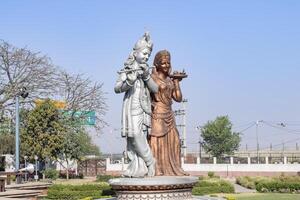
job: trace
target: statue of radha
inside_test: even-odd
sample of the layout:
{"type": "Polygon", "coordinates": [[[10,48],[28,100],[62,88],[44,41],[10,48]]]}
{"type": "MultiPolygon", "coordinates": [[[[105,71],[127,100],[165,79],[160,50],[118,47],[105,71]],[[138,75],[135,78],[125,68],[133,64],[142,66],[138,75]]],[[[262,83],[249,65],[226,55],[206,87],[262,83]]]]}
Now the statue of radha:
{"type": "Polygon", "coordinates": [[[149,142],[153,155],[156,160],[156,176],[182,176],[189,175],[181,168],[180,154],[181,156],[180,147],[180,140],[178,131],[176,127],[175,118],[172,109],[172,101],[181,102],[182,100],[182,95],[179,83],[186,74],[182,73],[177,76],[171,75],[172,70],[171,65],[171,54],[166,50],[162,50],[157,53],[154,60],[154,68],[152,71],[152,77],[158,86],[158,92],[152,93],[152,127],[149,142]]]}
{"type": "Polygon", "coordinates": [[[146,32],[141,39],[137,42],[124,65],[124,67],[120,72],[114,89],[116,93],[125,93],[123,101],[122,118],[122,132],[121,130],[122,137],[126,137],[127,143],[127,155],[130,161],[127,169],[123,175],[126,177],[135,177],[154,176],[155,172],[155,162],[151,150],[147,141],[147,137],[150,133],[151,123],[151,103],[150,92],[155,93],[158,91],[158,87],[150,75],[149,68],[147,62],[151,54],[153,44],[150,39],[149,33],[146,32]]]}

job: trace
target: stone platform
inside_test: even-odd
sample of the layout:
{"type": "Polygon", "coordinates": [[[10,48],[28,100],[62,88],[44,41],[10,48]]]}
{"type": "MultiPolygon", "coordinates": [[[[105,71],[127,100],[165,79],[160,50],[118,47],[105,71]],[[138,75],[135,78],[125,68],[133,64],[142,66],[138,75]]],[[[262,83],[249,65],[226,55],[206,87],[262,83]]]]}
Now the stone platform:
{"type": "Polygon", "coordinates": [[[190,200],[194,199],[192,196],[192,189],[194,185],[199,181],[197,177],[184,176],[180,177],[174,176],[155,176],[157,177],[135,178],[122,178],[112,179],[108,181],[112,187],[116,192],[118,200],[165,200],[169,199],[176,200],[190,200]]]}

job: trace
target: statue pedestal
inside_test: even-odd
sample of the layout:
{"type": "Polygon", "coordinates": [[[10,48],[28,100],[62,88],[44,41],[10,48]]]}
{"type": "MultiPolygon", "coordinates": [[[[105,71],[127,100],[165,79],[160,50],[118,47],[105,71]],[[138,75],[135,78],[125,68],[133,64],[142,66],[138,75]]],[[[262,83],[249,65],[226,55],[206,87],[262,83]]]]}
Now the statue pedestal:
{"type": "Polygon", "coordinates": [[[112,187],[116,192],[118,200],[165,200],[169,199],[176,200],[186,200],[193,199],[192,194],[192,189],[194,185],[198,182],[198,177],[182,176],[155,176],[157,177],[135,178],[122,178],[112,179],[108,181],[112,187]]]}

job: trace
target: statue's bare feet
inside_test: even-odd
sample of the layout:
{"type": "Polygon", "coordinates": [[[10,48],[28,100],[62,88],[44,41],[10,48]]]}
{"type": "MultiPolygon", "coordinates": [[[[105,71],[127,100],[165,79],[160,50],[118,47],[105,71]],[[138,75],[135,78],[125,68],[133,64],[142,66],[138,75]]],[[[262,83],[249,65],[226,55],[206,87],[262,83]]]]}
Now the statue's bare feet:
{"type": "Polygon", "coordinates": [[[148,166],[148,171],[147,176],[150,177],[156,176],[155,175],[155,165],[156,163],[154,159],[153,163],[148,166]]]}

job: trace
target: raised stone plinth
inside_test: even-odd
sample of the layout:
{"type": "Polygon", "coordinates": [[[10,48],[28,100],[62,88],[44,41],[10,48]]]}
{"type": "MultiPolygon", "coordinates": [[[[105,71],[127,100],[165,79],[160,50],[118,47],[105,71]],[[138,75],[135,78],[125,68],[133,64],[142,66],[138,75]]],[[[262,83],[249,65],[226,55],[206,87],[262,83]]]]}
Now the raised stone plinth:
{"type": "Polygon", "coordinates": [[[112,179],[108,181],[112,187],[116,192],[118,200],[165,200],[169,199],[176,200],[192,200],[192,190],[193,186],[197,183],[198,179],[197,177],[192,177],[186,176],[182,177],[170,176],[155,176],[157,177],[137,178],[122,178],[112,179]]]}

